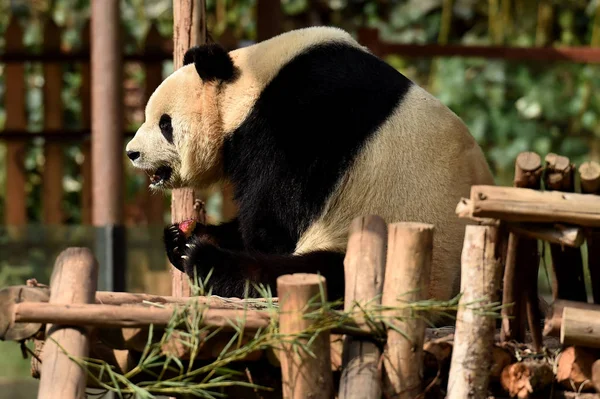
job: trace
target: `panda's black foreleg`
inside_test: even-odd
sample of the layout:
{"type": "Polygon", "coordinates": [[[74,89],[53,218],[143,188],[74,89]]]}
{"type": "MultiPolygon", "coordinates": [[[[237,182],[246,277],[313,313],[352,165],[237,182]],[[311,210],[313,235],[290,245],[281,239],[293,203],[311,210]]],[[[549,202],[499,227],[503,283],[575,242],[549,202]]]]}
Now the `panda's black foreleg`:
{"type": "Polygon", "coordinates": [[[257,297],[261,294],[254,286],[260,284],[270,288],[272,296],[276,296],[276,281],[279,276],[295,273],[318,273],[326,277],[328,297],[329,301],[343,299],[344,293],[344,254],[331,251],[317,251],[300,255],[277,255],[236,251],[219,248],[199,238],[194,240],[187,249],[183,261],[183,267],[186,274],[192,278],[196,278],[203,282],[210,273],[205,289],[211,289],[211,294],[227,297],[257,297]],[[246,295],[246,286],[248,290],[246,295]]]}
{"type": "Polygon", "coordinates": [[[187,245],[198,237],[204,241],[209,242],[221,248],[236,250],[242,250],[244,246],[239,228],[238,220],[235,219],[231,221],[217,225],[205,225],[198,223],[188,239],[179,228],[179,223],[175,223],[168,226],[164,229],[163,239],[168,259],[179,270],[184,271],[184,268],[181,257],[186,251],[187,245]]]}

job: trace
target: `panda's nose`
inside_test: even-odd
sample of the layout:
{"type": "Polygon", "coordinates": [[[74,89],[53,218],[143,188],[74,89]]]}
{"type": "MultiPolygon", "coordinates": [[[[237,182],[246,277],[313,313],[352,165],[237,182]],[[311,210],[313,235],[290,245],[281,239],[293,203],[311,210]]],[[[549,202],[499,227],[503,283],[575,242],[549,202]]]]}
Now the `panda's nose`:
{"type": "Polygon", "coordinates": [[[138,151],[126,151],[126,153],[128,157],[131,161],[134,161],[139,158],[140,154],[140,152],[138,151]]]}

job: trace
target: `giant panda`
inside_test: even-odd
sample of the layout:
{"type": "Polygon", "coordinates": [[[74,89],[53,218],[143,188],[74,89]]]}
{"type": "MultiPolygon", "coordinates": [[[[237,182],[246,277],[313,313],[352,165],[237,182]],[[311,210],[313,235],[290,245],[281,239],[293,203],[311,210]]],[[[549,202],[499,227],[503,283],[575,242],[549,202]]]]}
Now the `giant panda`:
{"type": "Polygon", "coordinates": [[[209,284],[215,296],[243,297],[250,281],[249,297],[259,295],[253,287],[258,283],[275,290],[277,276],[298,272],[319,273],[326,278],[329,300],[344,298],[344,259],[349,225],[354,217],[371,214],[380,215],[386,222],[415,221],[435,224],[429,297],[444,301],[458,294],[465,222],[454,214],[460,198],[469,195],[471,185],[495,183],[480,147],[459,117],[429,93],[367,50],[344,31],[334,27],[310,27],[287,32],[267,40],[228,52],[216,43],[191,48],[184,56],[184,66],[168,76],[148,99],[144,122],[125,149],[133,165],[152,175],[151,188],[161,190],[185,187],[204,188],[223,181],[231,184],[238,209],[237,218],[217,225],[197,225],[189,239],[177,223],[165,228],[165,244],[170,263],[190,276],[204,279],[210,273],[209,284]]]}

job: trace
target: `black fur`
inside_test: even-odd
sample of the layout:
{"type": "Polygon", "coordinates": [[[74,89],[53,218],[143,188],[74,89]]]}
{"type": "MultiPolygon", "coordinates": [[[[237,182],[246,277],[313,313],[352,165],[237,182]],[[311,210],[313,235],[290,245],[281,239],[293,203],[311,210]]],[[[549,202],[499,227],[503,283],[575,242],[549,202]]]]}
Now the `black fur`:
{"type": "Polygon", "coordinates": [[[160,119],[159,122],[159,127],[161,131],[162,134],[169,143],[173,144],[173,133],[171,117],[167,114],[163,114],[160,119]]]}
{"type": "MultiPolygon", "coordinates": [[[[299,272],[320,273],[327,278],[329,299],[338,299],[344,296],[343,254],[326,251],[320,251],[300,256],[291,256],[301,235],[320,214],[326,201],[365,143],[398,106],[412,83],[385,62],[358,49],[341,44],[331,43],[313,47],[286,64],[261,94],[247,118],[226,142],[224,147],[225,171],[235,187],[235,198],[239,207],[238,232],[229,231],[235,243],[243,242],[243,251],[225,249],[196,234],[191,240],[195,246],[184,254],[188,259],[175,265],[190,275],[195,271],[202,278],[212,267],[213,294],[241,296],[245,279],[268,284],[274,292],[276,279],[279,275],[299,272]]],[[[216,226],[212,232],[224,236],[216,226]]]]}
{"type": "Polygon", "coordinates": [[[184,54],[183,66],[193,63],[201,79],[205,81],[212,81],[216,80],[225,81],[232,81],[237,75],[237,71],[229,54],[221,45],[212,43],[200,46],[196,46],[191,48],[184,54]]]}

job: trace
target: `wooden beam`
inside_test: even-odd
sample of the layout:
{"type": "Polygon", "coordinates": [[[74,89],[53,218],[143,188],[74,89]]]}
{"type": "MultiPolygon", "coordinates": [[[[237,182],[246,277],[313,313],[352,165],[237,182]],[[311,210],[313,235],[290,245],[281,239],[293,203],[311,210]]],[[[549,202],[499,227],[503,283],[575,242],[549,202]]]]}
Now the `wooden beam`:
{"type": "Polygon", "coordinates": [[[463,217],[470,213],[470,217],[490,218],[513,222],[562,223],[583,226],[600,227],[600,197],[586,194],[554,192],[550,191],[540,191],[522,188],[476,185],[471,188],[471,195],[469,200],[461,200],[462,204],[461,210],[463,217]]]}
{"type": "Polygon", "coordinates": [[[358,41],[362,44],[370,48],[372,52],[379,56],[396,55],[407,57],[424,57],[428,58],[441,57],[480,58],[510,60],[518,62],[564,62],[600,64],[600,49],[586,46],[576,47],[517,47],[495,46],[463,45],[445,44],[447,45],[428,44],[424,45],[412,44],[387,43],[381,40],[377,29],[365,28],[359,30],[358,41]]]}

